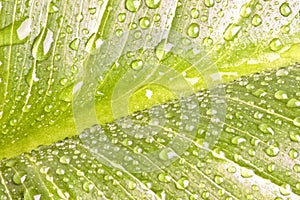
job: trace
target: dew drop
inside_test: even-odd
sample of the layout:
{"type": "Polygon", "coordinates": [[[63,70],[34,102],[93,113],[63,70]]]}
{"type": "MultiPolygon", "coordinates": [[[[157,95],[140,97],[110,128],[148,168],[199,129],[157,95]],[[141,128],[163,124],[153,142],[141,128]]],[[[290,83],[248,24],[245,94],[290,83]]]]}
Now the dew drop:
{"type": "Polygon", "coordinates": [[[290,4],[286,2],[282,4],[281,4],[280,8],[280,12],[282,16],[287,17],[292,13],[292,11],[289,5],[290,4]]]}
{"type": "Polygon", "coordinates": [[[168,183],[166,182],[171,182],[171,177],[169,175],[165,174],[161,173],[163,174],[159,174],[158,176],[158,180],[161,182],[168,183]]]}
{"type": "Polygon", "coordinates": [[[192,18],[196,19],[197,17],[198,19],[200,12],[199,14],[199,10],[196,8],[192,8],[190,13],[192,18]]]}
{"type": "Polygon", "coordinates": [[[69,47],[73,50],[78,50],[80,42],[81,41],[77,38],[74,39],[74,40],[70,42],[69,47]]]}
{"type": "Polygon", "coordinates": [[[63,156],[59,159],[60,163],[65,164],[69,164],[71,160],[68,156],[63,156]]]}
{"type": "Polygon", "coordinates": [[[270,146],[265,149],[264,148],[265,153],[271,157],[274,157],[278,155],[280,151],[279,152],[279,148],[273,145],[270,145],[270,146]]]}
{"type": "Polygon", "coordinates": [[[161,2],[161,0],[145,0],[146,6],[152,9],[154,9],[158,8],[161,2]]]}
{"type": "Polygon", "coordinates": [[[150,24],[150,20],[149,17],[144,17],[140,19],[139,24],[140,22],[140,26],[142,29],[146,29],[149,28],[150,24]]]}
{"type": "Polygon", "coordinates": [[[287,103],[286,106],[290,108],[300,107],[300,101],[294,98],[290,99],[287,103]]]}
{"type": "Polygon", "coordinates": [[[274,97],[279,100],[289,99],[288,98],[288,96],[286,92],[281,90],[280,90],[276,92],[275,91],[274,97]]]}
{"type": "Polygon", "coordinates": [[[137,12],[140,8],[142,4],[142,1],[140,0],[126,0],[125,3],[125,7],[128,11],[133,12],[137,12]]]}
{"type": "Polygon", "coordinates": [[[192,37],[190,38],[195,38],[199,36],[200,29],[198,24],[196,23],[191,23],[187,29],[187,32],[188,36],[192,37]]]}
{"type": "Polygon", "coordinates": [[[270,41],[269,46],[272,51],[279,51],[283,46],[283,45],[280,39],[276,38],[275,38],[270,41]]]}
{"type": "Polygon", "coordinates": [[[253,26],[257,27],[258,26],[262,24],[262,18],[259,16],[261,15],[255,14],[253,17],[251,22],[253,26]]]}
{"type": "Polygon", "coordinates": [[[248,4],[244,4],[241,8],[240,13],[241,16],[245,18],[249,17],[252,11],[250,7],[249,8],[248,4]]]}
{"type": "Polygon", "coordinates": [[[214,6],[215,4],[215,0],[204,0],[204,3],[206,7],[210,7],[209,8],[214,6]]]}
{"type": "Polygon", "coordinates": [[[171,158],[177,157],[177,155],[174,151],[169,148],[165,148],[167,149],[162,149],[164,150],[160,151],[159,156],[160,159],[165,161],[168,160],[173,159],[171,158]]]}
{"type": "Polygon", "coordinates": [[[92,183],[88,182],[85,182],[83,185],[83,190],[87,192],[90,192],[93,188],[94,187],[92,183]]]}
{"type": "Polygon", "coordinates": [[[300,117],[296,117],[295,119],[294,117],[293,123],[295,126],[300,127],[300,117]]]}
{"type": "Polygon", "coordinates": [[[230,24],[226,29],[223,35],[223,36],[226,41],[230,41],[234,39],[237,35],[241,29],[241,26],[236,24],[230,24]]]}
{"type": "Polygon", "coordinates": [[[142,62],[144,61],[137,59],[139,60],[135,60],[131,62],[131,67],[132,69],[137,71],[143,68],[144,63],[142,62]]]}
{"type": "Polygon", "coordinates": [[[176,183],[176,188],[180,190],[183,190],[188,187],[189,183],[188,179],[185,177],[181,177],[176,183]]]}

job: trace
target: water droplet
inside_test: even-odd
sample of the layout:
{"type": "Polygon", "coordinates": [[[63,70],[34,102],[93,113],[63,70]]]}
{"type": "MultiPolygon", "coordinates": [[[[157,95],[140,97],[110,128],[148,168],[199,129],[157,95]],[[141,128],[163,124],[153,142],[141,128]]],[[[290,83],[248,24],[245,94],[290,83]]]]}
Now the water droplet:
{"type": "Polygon", "coordinates": [[[154,14],[153,19],[154,22],[159,22],[161,18],[160,14],[154,14]]]}
{"type": "Polygon", "coordinates": [[[53,106],[50,104],[51,105],[46,105],[44,108],[45,113],[46,112],[50,112],[52,110],[53,106]]]}
{"type": "Polygon", "coordinates": [[[167,148],[163,149],[159,154],[159,157],[160,159],[165,161],[168,160],[173,159],[171,158],[177,157],[177,155],[174,151],[169,148],[167,148]]]}
{"type": "Polygon", "coordinates": [[[140,0],[126,0],[125,3],[125,7],[128,11],[133,12],[135,12],[139,10],[142,4],[142,1],[140,0]]]}
{"type": "Polygon", "coordinates": [[[89,12],[92,16],[93,15],[95,14],[97,10],[96,7],[92,7],[94,8],[89,8],[89,12]]]}
{"type": "Polygon", "coordinates": [[[170,176],[166,174],[159,174],[158,176],[158,180],[165,183],[170,182],[171,182],[171,178],[172,180],[171,176],[170,176]]]}
{"type": "Polygon", "coordinates": [[[266,154],[272,157],[274,157],[278,155],[279,153],[280,152],[278,147],[273,145],[271,145],[265,149],[264,150],[266,154]]]}
{"type": "Polygon", "coordinates": [[[297,158],[299,154],[297,150],[293,149],[292,148],[289,152],[289,154],[290,158],[295,159],[297,158]]]}
{"type": "Polygon", "coordinates": [[[299,173],[300,171],[300,165],[299,164],[295,164],[293,167],[293,170],[297,173],[299,173]]]}
{"type": "Polygon", "coordinates": [[[28,18],[24,20],[21,24],[17,30],[17,35],[19,39],[19,40],[23,40],[27,38],[31,32],[32,31],[31,28],[31,24],[32,22],[30,18],[28,18]]]}
{"type": "Polygon", "coordinates": [[[143,61],[138,59],[139,60],[135,60],[131,62],[131,68],[134,70],[138,70],[142,69],[144,64],[143,61]]]}
{"type": "Polygon", "coordinates": [[[300,107],[300,101],[294,98],[290,99],[287,103],[286,106],[290,108],[300,107]]]}
{"type": "Polygon", "coordinates": [[[215,0],[204,0],[204,3],[206,7],[213,7],[215,4],[215,0]]]}
{"type": "Polygon", "coordinates": [[[290,32],[290,28],[289,24],[287,25],[283,25],[280,30],[281,30],[282,33],[287,34],[290,32]]]}
{"type": "Polygon", "coordinates": [[[254,173],[252,170],[245,168],[241,168],[241,176],[244,178],[249,178],[253,177],[254,173]]]}
{"type": "Polygon", "coordinates": [[[54,43],[53,36],[53,32],[49,29],[44,28],[40,34],[36,37],[33,43],[32,52],[33,57],[37,60],[42,60],[46,59],[51,48],[53,41],[54,43]]]}
{"type": "Polygon", "coordinates": [[[14,177],[12,178],[14,183],[18,185],[22,184],[26,180],[27,174],[26,174],[23,172],[18,172],[20,173],[16,173],[12,176],[14,177]]]}
{"type": "Polygon", "coordinates": [[[18,122],[18,120],[14,118],[15,119],[11,119],[9,122],[10,125],[12,126],[16,126],[18,122]]]}
{"type": "Polygon", "coordinates": [[[193,10],[192,8],[190,13],[192,18],[196,19],[197,18],[198,18],[200,13],[198,9],[197,8],[193,8],[193,10]]]}
{"type": "Polygon", "coordinates": [[[82,12],[80,13],[76,16],[76,20],[79,22],[83,22],[82,21],[84,18],[82,12]]]}
{"type": "Polygon", "coordinates": [[[228,41],[230,41],[234,39],[237,35],[241,29],[241,26],[236,24],[230,24],[226,29],[223,35],[224,39],[228,41]]]}
{"type": "Polygon", "coordinates": [[[183,190],[188,187],[189,183],[188,179],[185,177],[181,177],[176,183],[176,188],[180,190],[183,190]]]}
{"type": "Polygon", "coordinates": [[[146,29],[149,28],[150,24],[150,20],[149,17],[144,17],[142,18],[141,18],[139,22],[140,22],[140,26],[142,29],[146,29]]]}
{"type": "Polygon", "coordinates": [[[279,100],[289,99],[288,98],[288,96],[286,92],[281,90],[277,91],[274,95],[275,98],[279,100]]]}
{"type": "Polygon", "coordinates": [[[136,188],[137,184],[134,182],[133,181],[129,181],[128,183],[128,187],[130,190],[134,190],[136,188]]]}
{"type": "Polygon", "coordinates": [[[292,11],[289,5],[290,4],[286,2],[282,4],[281,4],[280,8],[280,12],[282,16],[287,17],[292,13],[292,11]]]}
{"type": "Polygon", "coordinates": [[[254,25],[256,27],[262,24],[262,18],[259,16],[261,15],[255,14],[252,19],[252,23],[251,21],[252,25],[254,25]]]}
{"type": "Polygon", "coordinates": [[[231,141],[232,143],[237,145],[241,143],[246,141],[246,139],[242,137],[238,136],[236,136],[232,138],[231,141]]]}
{"type": "Polygon", "coordinates": [[[152,9],[154,9],[158,8],[161,2],[161,0],[146,0],[145,2],[147,6],[148,7],[152,9]]]}
{"type": "Polygon", "coordinates": [[[270,126],[267,124],[263,124],[265,123],[261,124],[258,126],[259,130],[261,130],[263,133],[268,134],[274,135],[275,132],[274,131],[271,126],[270,126]]]}
{"type": "Polygon", "coordinates": [[[271,173],[275,171],[276,165],[273,163],[272,163],[267,166],[267,170],[271,173]]]}
{"type": "Polygon", "coordinates": [[[62,169],[58,168],[57,170],[56,168],[56,174],[61,175],[65,174],[65,171],[62,169]]]}
{"type": "Polygon", "coordinates": [[[90,192],[93,188],[94,187],[92,183],[88,182],[85,182],[83,185],[83,190],[87,192],[90,192]]]}
{"type": "Polygon", "coordinates": [[[279,51],[283,46],[283,45],[280,39],[276,38],[275,38],[270,41],[269,46],[272,51],[279,51]]]}
{"type": "Polygon", "coordinates": [[[191,38],[195,38],[199,36],[200,28],[198,24],[196,23],[191,23],[188,28],[187,31],[188,36],[193,37],[191,38]]]}
{"type": "Polygon", "coordinates": [[[240,14],[242,17],[246,18],[250,16],[250,15],[252,11],[250,6],[249,8],[249,6],[247,3],[245,4],[241,7],[240,14]]]}
{"type": "Polygon", "coordinates": [[[126,13],[121,13],[119,14],[118,15],[118,21],[120,22],[124,22],[126,18],[126,13]]]}
{"type": "Polygon", "coordinates": [[[73,50],[78,50],[80,42],[81,41],[77,38],[74,39],[74,40],[70,42],[69,47],[73,50]]]}
{"type": "Polygon", "coordinates": [[[231,166],[227,168],[227,171],[230,173],[235,173],[237,171],[235,167],[233,166],[231,166]]]}
{"type": "Polygon", "coordinates": [[[217,184],[220,184],[224,182],[224,178],[220,176],[217,175],[217,177],[216,175],[214,179],[217,184]]]}
{"type": "Polygon", "coordinates": [[[300,142],[300,135],[297,133],[293,131],[292,130],[289,134],[291,140],[295,142],[300,142]]]}
{"type": "Polygon", "coordinates": [[[282,195],[285,196],[292,194],[291,193],[291,188],[289,184],[283,184],[280,188],[279,190],[282,195]]]}
{"type": "Polygon", "coordinates": [[[59,11],[59,9],[55,3],[51,2],[49,6],[49,13],[55,13],[59,11]]]}
{"type": "Polygon", "coordinates": [[[295,119],[294,117],[293,123],[295,126],[300,127],[300,117],[296,117],[295,119]]]}
{"type": "Polygon", "coordinates": [[[60,163],[65,164],[69,164],[71,160],[71,158],[67,156],[63,156],[59,159],[60,163]]]}

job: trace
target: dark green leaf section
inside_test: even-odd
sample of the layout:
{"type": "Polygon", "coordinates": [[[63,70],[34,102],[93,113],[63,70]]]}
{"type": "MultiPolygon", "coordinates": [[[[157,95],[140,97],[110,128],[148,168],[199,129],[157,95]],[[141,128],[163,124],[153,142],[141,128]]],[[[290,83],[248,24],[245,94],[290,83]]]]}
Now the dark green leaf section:
{"type": "Polygon", "coordinates": [[[104,125],[91,127],[78,136],[73,137],[49,146],[45,146],[11,159],[2,161],[0,167],[0,199],[177,199],[292,199],[300,199],[300,162],[299,158],[300,144],[300,136],[299,132],[300,122],[300,65],[296,65],[274,71],[243,77],[236,81],[225,85],[227,106],[227,113],[223,128],[219,134],[215,145],[210,148],[206,148],[210,132],[208,125],[219,110],[211,110],[210,104],[212,98],[209,91],[203,90],[190,97],[170,102],[161,106],[165,112],[165,124],[156,134],[142,138],[140,130],[149,123],[154,131],[159,126],[149,117],[157,111],[154,106],[151,110],[141,111],[115,122],[104,125]],[[183,129],[192,131],[193,127],[188,127],[181,121],[184,117],[180,108],[183,102],[190,102],[191,98],[196,98],[199,108],[189,120],[199,117],[199,123],[195,137],[182,133],[183,129]],[[180,137],[182,142],[187,141],[191,142],[188,148],[180,153],[180,148],[165,148],[173,142],[176,135],[180,137]],[[126,124],[136,124],[130,131],[126,130],[126,124]],[[151,166],[153,171],[142,171],[145,165],[151,166]],[[148,156],[150,152],[158,152],[157,156],[148,156]],[[140,168],[141,173],[136,173],[133,169],[140,168]],[[170,160],[169,165],[163,165],[170,160]]]}

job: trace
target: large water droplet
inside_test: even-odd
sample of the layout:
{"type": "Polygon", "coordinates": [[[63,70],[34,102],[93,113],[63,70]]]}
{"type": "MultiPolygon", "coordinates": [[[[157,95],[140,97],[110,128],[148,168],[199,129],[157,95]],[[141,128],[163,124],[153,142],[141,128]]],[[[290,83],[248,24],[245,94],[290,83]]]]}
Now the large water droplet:
{"type": "Polygon", "coordinates": [[[187,31],[188,36],[193,37],[191,38],[195,38],[199,36],[200,29],[198,24],[196,23],[191,23],[188,28],[187,31]]]}
{"type": "Polygon", "coordinates": [[[296,117],[295,119],[294,117],[293,123],[294,125],[300,127],[300,117],[296,117]]]}
{"type": "Polygon", "coordinates": [[[37,60],[43,60],[47,58],[49,52],[53,42],[54,42],[53,37],[53,33],[50,29],[46,28],[44,28],[40,34],[36,37],[33,43],[32,52],[33,57],[37,60]]]}
{"type": "Polygon", "coordinates": [[[140,0],[126,0],[125,3],[125,7],[128,11],[133,12],[135,12],[139,10],[142,4],[142,1],[140,0]]]}
{"type": "Polygon", "coordinates": [[[152,9],[154,9],[158,8],[161,2],[161,0],[146,0],[145,2],[147,6],[148,7],[152,9]]]}
{"type": "Polygon", "coordinates": [[[171,158],[177,157],[177,155],[174,151],[169,148],[165,148],[167,149],[163,149],[159,154],[159,157],[160,159],[165,161],[168,160],[173,159],[171,158]]]}
{"type": "Polygon", "coordinates": [[[204,3],[206,7],[213,7],[215,4],[215,0],[204,0],[204,3]]]}
{"type": "Polygon", "coordinates": [[[249,8],[249,6],[247,3],[245,4],[241,7],[240,14],[242,17],[246,18],[250,16],[250,15],[252,11],[250,6],[249,8]]]}
{"type": "Polygon", "coordinates": [[[270,156],[270,157],[274,157],[278,155],[279,153],[280,152],[278,147],[273,145],[271,145],[264,150],[266,154],[270,156]]]}
{"type": "Polygon", "coordinates": [[[237,35],[241,29],[241,26],[236,24],[230,24],[226,29],[223,35],[224,39],[228,41],[230,41],[234,39],[237,35]]]}
{"type": "Polygon", "coordinates": [[[81,41],[77,38],[74,39],[74,40],[70,42],[69,47],[73,50],[78,50],[80,42],[81,41]]]}
{"type": "Polygon", "coordinates": [[[281,4],[280,8],[280,12],[282,16],[287,17],[292,13],[292,11],[289,5],[290,4],[286,2],[282,4],[281,4]]]}
{"type": "Polygon", "coordinates": [[[146,29],[149,28],[150,24],[150,20],[149,17],[144,17],[142,18],[141,18],[139,22],[140,22],[140,26],[142,29],[146,29]]]}

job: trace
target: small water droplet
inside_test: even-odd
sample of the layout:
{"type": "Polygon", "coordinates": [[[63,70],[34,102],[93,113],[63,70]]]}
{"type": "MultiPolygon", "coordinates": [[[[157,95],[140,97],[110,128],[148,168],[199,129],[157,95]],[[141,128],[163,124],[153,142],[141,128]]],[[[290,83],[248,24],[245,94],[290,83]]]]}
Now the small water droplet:
{"type": "Polygon", "coordinates": [[[126,0],[125,3],[125,7],[128,11],[133,12],[135,12],[139,10],[142,4],[142,1],[140,0],[126,0]]]}
{"type": "Polygon", "coordinates": [[[71,158],[67,156],[63,156],[59,159],[60,163],[65,164],[69,164],[71,160],[71,158]]]}
{"type": "Polygon", "coordinates": [[[166,182],[171,182],[171,178],[172,180],[171,176],[170,176],[166,174],[162,174],[164,173],[158,175],[158,180],[161,182],[168,183],[166,182]]]}
{"type": "Polygon", "coordinates": [[[241,7],[240,14],[242,17],[246,18],[250,16],[250,15],[252,11],[250,6],[249,8],[249,6],[247,3],[245,4],[241,7]]]}
{"type": "Polygon", "coordinates": [[[118,15],[118,21],[120,22],[124,22],[126,18],[126,13],[121,13],[119,14],[118,15]]]}
{"type": "Polygon", "coordinates": [[[171,158],[177,157],[177,155],[174,151],[169,148],[167,148],[163,149],[161,152],[160,150],[159,157],[160,159],[165,161],[168,160],[173,159],[171,158]]]}
{"type": "Polygon", "coordinates": [[[137,184],[134,182],[133,181],[129,181],[128,183],[128,187],[130,190],[134,190],[136,188],[137,184]]]}
{"type": "Polygon", "coordinates": [[[83,190],[87,192],[90,192],[93,188],[94,187],[92,183],[88,182],[85,182],[83,185],[83,190]]]}
{"type": "Polygon", "coordinates": [[[59,9],[57,5],[53,2],[51,2],[49,6],[49,13],[55,13],[59,11],[59,9]]]}

